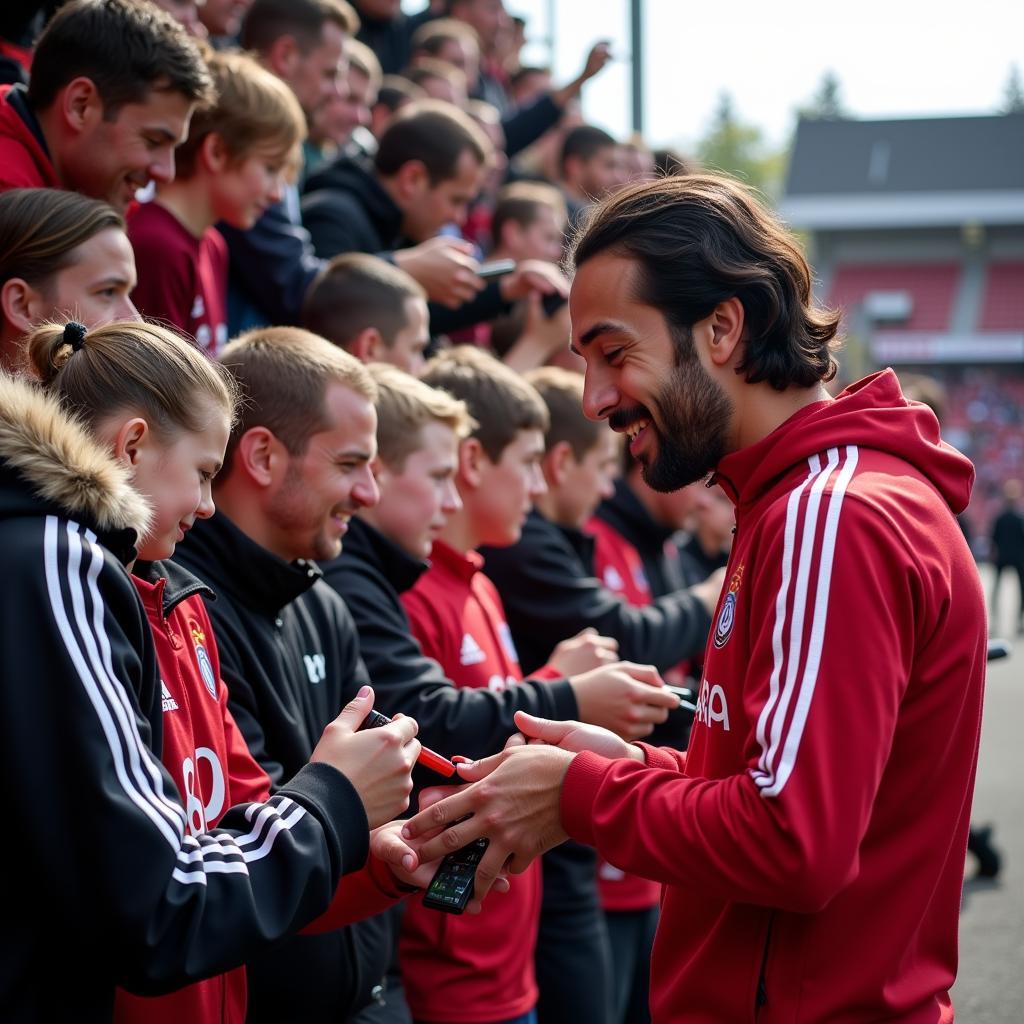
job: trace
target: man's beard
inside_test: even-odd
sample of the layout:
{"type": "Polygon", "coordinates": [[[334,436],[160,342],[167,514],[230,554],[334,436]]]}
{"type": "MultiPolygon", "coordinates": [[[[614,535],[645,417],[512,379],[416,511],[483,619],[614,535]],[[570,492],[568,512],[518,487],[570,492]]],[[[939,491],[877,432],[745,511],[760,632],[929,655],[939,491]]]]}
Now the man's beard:
{"type": "Polygon", "coordinates": [[[704,369],[693,352],[679,360],[653,403],[661,415],[658,426],[651,422],[656,431],[657,449],[652,461],[642,463],[642,474],[646,483],[658,492],[671,492],[702,479],[712,472],[726,452],[726,437],[732,413],[732,405],[724,391],[704,369]]]}
{"type": "Polygon", "coordinates": [[[291,542],[301,547],[302,551],[296,551],[296,557],[319,561],[328,561],[339,556],[342,541],[327,535],[327,519],[330,511],[317,506],[315,496],[311,495],[302,478],[300,470],[293,459],[289,464],[282,486],[269,505],[268,515],[278,531],[288,535],[291,542]]]}

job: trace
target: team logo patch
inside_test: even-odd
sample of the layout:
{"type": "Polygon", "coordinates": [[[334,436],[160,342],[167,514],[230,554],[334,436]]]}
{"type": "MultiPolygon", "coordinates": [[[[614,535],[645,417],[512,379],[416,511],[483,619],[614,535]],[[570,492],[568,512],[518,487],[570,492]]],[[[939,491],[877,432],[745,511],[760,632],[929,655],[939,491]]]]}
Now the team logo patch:
{"type": "Polygon", "coordinates": [[[498,636],[505,654],[512,661],[518,663],[519,659],[517,650],[512,635],[510,628],[506,622],[500,622],[497,628],[498,636]]]}
{"type": "Polygon", "coordinates": [[[739,589],[741,585],[744,568],[741,564],[730,580],[728,589],[717,622],[714,635],[714,646],[719,649],[725,646],[731,635],[735,621],[735,612],[739,589]]]}
{"type": "Polygon", "coordinates": [[[217,682],[211,660],[205,647],[206,638],[205,633],[195,620],[190,620],[189,624],[191,636],[194,646],[197,663],[205,685],[211,697],[215,700],[217,699],[217,682]]]}

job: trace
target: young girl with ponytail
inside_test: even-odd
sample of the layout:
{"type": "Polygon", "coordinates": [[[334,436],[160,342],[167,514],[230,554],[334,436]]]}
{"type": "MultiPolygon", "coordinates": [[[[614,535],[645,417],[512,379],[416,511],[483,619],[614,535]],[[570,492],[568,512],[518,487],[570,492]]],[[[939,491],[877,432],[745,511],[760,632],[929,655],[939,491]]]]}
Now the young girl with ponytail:
{"type": "MultiPolygon", "coordinates": [[[[13,915],[21,959],[0,980],[5,1019],[109,1020],[115,982],[142,992],[160,992],[241,963],[252,953],[330,910],[336,925],[384,908],[398,898],[397,879],[376,855],[365,870],[369,833],[408,806],[409,772],[418,752],[414,723],[406,719],[380,730],[355,733],[372,704],[372,691],[355,700],[326,731],[308,765],[271,797],[267,778],[249,754],[228,712],[201,583],[166,560],[197,518],[214,514],[209,485],[220,465],[238,399],[227,372],[167,330],[144,323],[120,321],[91,331],[76,323],[39,327],[27,337],[27,356],[41,386],[0,374],[0,571],[10,584],[0,627],[3,650],[32,650],[18,676],[6,665],[0,691],[0,770],[22,781],[12,811],[26,836],[23,881],[38,902],[13,915]],[[60,986],[40,986],[38,978],[56,959],[66,978],[60,986]],[[161,750],[167,779],[152,751],[161,750]]],[[[230,971],[154,1001],[118,992],[117,1020],[243,1021],[245,982],[239,971],[230,971]]],[[[399,864],[407,852],[393,827],[374,832],[372,851],[399,864]]],[[[400,882],[416,885],[424,879],[397,869],[400,882]]]]}

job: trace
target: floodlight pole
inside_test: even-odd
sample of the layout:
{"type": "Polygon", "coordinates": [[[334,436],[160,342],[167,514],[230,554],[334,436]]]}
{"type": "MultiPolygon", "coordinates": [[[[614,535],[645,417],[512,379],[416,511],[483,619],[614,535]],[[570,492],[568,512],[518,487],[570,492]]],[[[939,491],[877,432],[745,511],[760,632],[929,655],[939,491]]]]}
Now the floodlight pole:
{"type": "Polygon", "coordinates": [[[643,73],[644,69],[643,48],[643,0],[630,0],[631,59],[632,97],[632,129],[635,134],[642,135],[644,128],[644,90],[643,73]]]}

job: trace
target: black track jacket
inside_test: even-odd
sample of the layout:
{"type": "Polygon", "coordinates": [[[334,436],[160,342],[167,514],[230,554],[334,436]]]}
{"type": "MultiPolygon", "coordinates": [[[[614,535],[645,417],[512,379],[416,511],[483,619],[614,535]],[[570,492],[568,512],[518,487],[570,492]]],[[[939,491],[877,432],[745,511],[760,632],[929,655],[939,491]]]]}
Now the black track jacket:
{"type": "MultiPolygon", "coordinates": [[[[369,679],[361,659],[355,626],[343,601],[322,581],[319,569],[309,562],[286,563],[250,539],[220,511],[210,520],[197,522],[175,557],[219,595],[209,608],[217,634],[223,678],[230,692],[229,706],[253,754],[268,773],[275,787],[309,758],[324,729],[369,679]]],[[[372,990],[381,983],[390,957],[391,927],[386,914],[323,935],[298,937],[248,962],[249,1021],[339,1022],[370,1002],[372,990]]]]}
{"type": "MultiPolygon", "coordinates": [[[[517,709],[554,720],[576,718],[577,708],[570,684],[564,679],[526,681],[499,693],[481,689],[457,688],[437,662],[423,654],[398,595],[413,586],[427,565],[415,560],[368,523],[352,518],[341,556],[323,565],[324,579],[342,595],[355,621],[363,657],[373,685],[378,709],[391,716],[399,711],[418,720],[419,740],[447,757],[457,753],[475,759],[499,752],[507,738],[517,731],[512,717],[517,709]]],[[[422,782],[435,784],[441,780],[423,773],[422,782]]]]}
{"type": "Polygon", "coordinates": [[[556,644],[589,626],[618,641],[620,656],[629,661],[653,664],[661,671],[703,650],[711,619],[703,605],[688,591],[676,591],[657,598],[649,607],[632,607],[593,576],[593,540],[581,531],[557,526],[534,509],[527,519],[519,543],[506,548],[484,548],[485,570],[499,590],[524,672],[532,671],[545,662],[556,644]]]}

